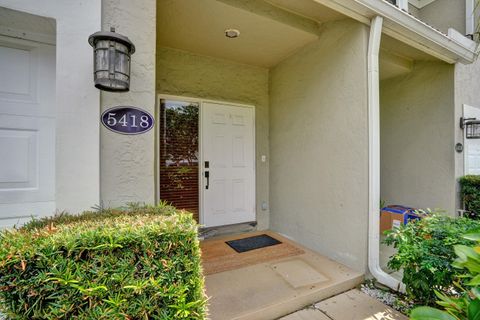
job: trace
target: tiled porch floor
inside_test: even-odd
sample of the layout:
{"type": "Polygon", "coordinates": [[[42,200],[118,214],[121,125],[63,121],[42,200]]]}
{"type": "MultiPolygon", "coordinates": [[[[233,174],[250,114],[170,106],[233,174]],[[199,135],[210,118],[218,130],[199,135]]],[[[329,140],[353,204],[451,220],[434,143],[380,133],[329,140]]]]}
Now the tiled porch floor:
{"type": "Polygon", "coordinates": [[[256,232],[247,234],[210,239],[201,242],[205,252],[209,245],[220,246],[226,241],[265,233],[289,245],[299,248],[300,253],[282,258],[275,258],[271,260],[239,267],[235,269],[212,274],[206,276],[206,288],[209,298],[209,311],[211,320],[218,320],[277,319],[314,303],[351,289],[363,281],[363,275],[301,246],[277,234],[270,232],[256,232]]]}

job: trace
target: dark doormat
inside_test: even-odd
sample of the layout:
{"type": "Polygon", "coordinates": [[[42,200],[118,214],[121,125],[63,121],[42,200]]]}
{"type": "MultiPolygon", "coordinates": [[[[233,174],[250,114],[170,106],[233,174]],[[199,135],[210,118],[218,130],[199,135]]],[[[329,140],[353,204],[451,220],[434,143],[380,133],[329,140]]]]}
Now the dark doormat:
{"type": "Polygon", "coordinates": [[[236,240],[226,241],[226,245],[227,244],[237,252],[240,253],[275,245],[283,243],[273,238],[268,235],[264,234],[262,235],[254,236],[246,238],[236,240]]]}

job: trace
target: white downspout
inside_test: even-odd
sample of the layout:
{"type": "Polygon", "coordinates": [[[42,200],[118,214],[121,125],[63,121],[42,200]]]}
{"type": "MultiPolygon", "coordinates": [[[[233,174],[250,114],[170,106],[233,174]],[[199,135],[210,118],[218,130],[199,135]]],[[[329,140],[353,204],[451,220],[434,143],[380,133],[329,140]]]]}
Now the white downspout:
{"type": "Polygon", "coordinates": [[[370,272],[380,283],[396,290],[404,291],[404,284],[394,278],[382,270],[380,266],[379,259],[380,240],[379,233],[379,217],[380,195],[380,124],[379,73],[379,54],[383,20],[381,16],[377,16],[372,19],[371,23],[368,50],[368,59],[367,63],[368,67],[368,116],[369,138],[369,226],[368,249],[368,264],[370,272]]]}
{"type": "Polygon", "coordinates": [[[466,13],[465,11],[466,17],[466,30],[465,34],[467,35],[471,35],[473,36],[476,30],[475,29],[475,0],[466,0],[466,13]]]}

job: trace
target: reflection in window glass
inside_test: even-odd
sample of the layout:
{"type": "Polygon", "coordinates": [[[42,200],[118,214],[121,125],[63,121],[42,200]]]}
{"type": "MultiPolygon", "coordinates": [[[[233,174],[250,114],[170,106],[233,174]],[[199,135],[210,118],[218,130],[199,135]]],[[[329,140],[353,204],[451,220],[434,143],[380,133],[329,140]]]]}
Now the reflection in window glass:
{"type": "Polygon", "coordinates": [[[198,222],[199,202],[199,169],[198,165],[199,153],[198,145],[199,139],[199,104],[195,103],[167,100],[162,100],[160,108],[160,199],[167,202],[180,209],[184,209],[192,212],[198,222]]]}

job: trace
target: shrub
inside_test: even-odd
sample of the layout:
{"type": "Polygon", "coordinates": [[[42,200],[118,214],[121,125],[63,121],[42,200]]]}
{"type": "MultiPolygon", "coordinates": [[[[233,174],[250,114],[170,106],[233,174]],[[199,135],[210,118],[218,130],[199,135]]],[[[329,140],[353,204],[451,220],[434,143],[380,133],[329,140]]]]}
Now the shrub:
{"type": "Polygon", "coordinates": [[[470,240],[462,238],[461,235],[480,227],[480,221],[467,218],[456,218],[434,213],[420,220],[412,221],[401,227],[388,233],[384,243],[394,246],[398,251],[389,260],[388,267],[397,271],[403,268],[403,282],[406,286],[407,293],[411,299],[420,304],[433,305],[436,299],[435,290],[445,293],[451,289],[453,280],[456,272],[451,265],[455,258],[454,246],[461,244],[467,245],[471,243],[470,240]]]}
{"type": "Polygon", "coordinates": [[[476,320],[480,319],[480,248],[480,230],[463,236],[466,239],[476,241],[475,245],[471,247],[460,245],[455,246],[455,251],[458,259],[451,265],[461,271],[457,276],[458,280],[462,279],[463,285],[458,282],[454,283],[458,292],[454,295],[446,295],[436,292],[440,300],[436,302],[446,310],[444,311],[428,307],[420,307],[413,310],[411,314],[411,320],[418,320],[428,319],[433,320],[456,320],[461,319],[476,320]]]}
{"type": "Polygon", "coordinates": [[[468,215],[472,217],[479,218],[480,216],[480,175],[467,175],[460,178],[459,182],[461,187],[461,197],[468,215]]]}
{"type": "Polygon", "coordinates": [[[205,301],[200,263],[200,255],[196,224],[190,214],[162,204],[156,207],[148,206],[135,206],[122,210],[102,210],[98,212],[86,212],[77,216],[63,214],[56,217],[32,222],[22,228],[0,232],[0,311],[12,319],[205,319],[205,301]]]}

